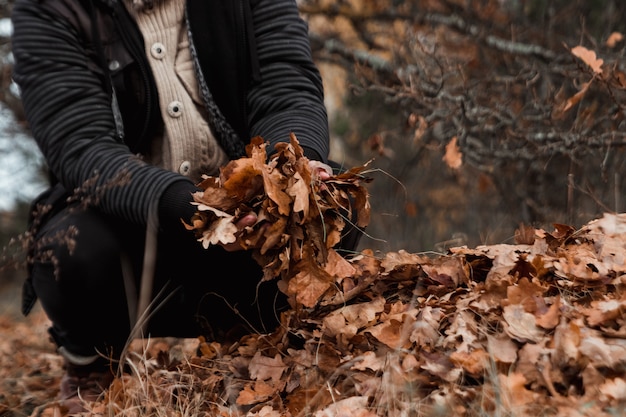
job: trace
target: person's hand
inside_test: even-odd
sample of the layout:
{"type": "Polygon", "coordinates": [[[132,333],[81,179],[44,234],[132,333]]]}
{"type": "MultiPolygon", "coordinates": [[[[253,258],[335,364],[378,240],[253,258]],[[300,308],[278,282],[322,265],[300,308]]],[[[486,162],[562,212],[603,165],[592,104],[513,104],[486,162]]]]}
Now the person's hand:
{"type": "Polygon", "coordinates": [[[316,178],[323,182],[329,179],[332,175],[332,168],[328,165],[316,160],[309,161],[309,166],[313,175],[314,180],[316,178]]]}
{"type": "MultiPolygon", "coordinates": [[[[245,215],[238,220],[235,224],[238,231],[236,235],[238,238],[246,227],[251,227],[256,224],[257,220],[257,216],[255,212],[250,212],[245,215]]],[[[233,251],[243,250],[243,247],[241,246],[239,238],[235,242],[227,244],[220,244],[224,249],[229,252],[235,252],[233,251]]]]}

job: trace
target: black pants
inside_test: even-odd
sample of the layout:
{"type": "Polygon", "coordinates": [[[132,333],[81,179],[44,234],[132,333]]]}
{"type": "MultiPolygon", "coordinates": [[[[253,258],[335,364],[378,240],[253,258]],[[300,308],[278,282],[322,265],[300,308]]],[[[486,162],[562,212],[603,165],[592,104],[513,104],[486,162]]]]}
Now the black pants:
{"type": "MultiPolygon", "coordinates": [[[[53,216],[39,232],[30,277],[32,286],[52,324],[51,333],[57,344],[77,355],[92,356],[97,351],[119,354],[130,333],[138,296],[145,252],[145,229],[110,219],[93,210],[87,210],[69,206],[53,216]]],[[[158,234],[152,293],[153,299],[152,314],[146,331],[153,337],[160,336],[195,337],[202,334],[218,340],[234,329],[265,332],[273,330],[277,325],[280,312],[287,304],[275,281],[261,284],[262,270],[247,251],[228,252],[217,246],[205,250],[189,231],[171,235],[158,234]]]]}

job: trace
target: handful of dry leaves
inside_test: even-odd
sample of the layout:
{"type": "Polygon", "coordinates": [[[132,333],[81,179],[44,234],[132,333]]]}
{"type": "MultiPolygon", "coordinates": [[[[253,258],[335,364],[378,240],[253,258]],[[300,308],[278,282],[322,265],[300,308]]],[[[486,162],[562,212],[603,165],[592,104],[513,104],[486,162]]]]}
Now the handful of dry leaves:
{"type": "Polygon", "coordinates": [[[294,134],[291,134],[290,143],[279,143],[269,161],[264,140],[256,136],[246,148],[247,157],[232,161],[221,169],[219,177],[205,177],[199,186],[202,190],[193,196],[197,210],[190,223],[185,225],[188,230],[194,230],[199,241],[207,248],[211,245],[238,242],[243,248],[253,250],[254,259],[264,268],[264,281],[282,277],[279,288],[291,298],[292,304],[297,303],[312,308],[339,276],[350,276],[354,268],[333,249],[339,242],[348,222],[356,215],[356,227],[364,227],[369,223],[370,209],[368,194],[364,184],[371,180],[361,175],[367,164],[349,170],[322,182],[313,172],[294,134]],[[250,212],[257,214],[257,223],[240,233],[235,225],[236,221],[250,212]]]}

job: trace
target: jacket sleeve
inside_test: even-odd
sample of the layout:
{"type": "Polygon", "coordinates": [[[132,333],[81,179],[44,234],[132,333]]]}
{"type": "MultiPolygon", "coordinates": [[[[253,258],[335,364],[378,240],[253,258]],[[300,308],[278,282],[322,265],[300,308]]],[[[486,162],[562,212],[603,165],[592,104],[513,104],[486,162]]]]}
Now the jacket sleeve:
{"type": "MultiPolygon", "coordinates": [[[[59,13],[59,7],[68,7],[61,0],[50,8],[50,1],[17,0],[12,15],[13,28],[12,49],[15,59],[13,78],[19,86],[22,100],[29,127],[46,160],[50,171],[68,191],[79,190],[90,203],[107,214],[138,224],[145,224],[151,214],[157,216],[159,200],[166,189],[178,188],[177,195],[181,189],[192,190],[194,185],[183,176],[144,163],[117,137],[110,100],[93,65],[88,65],[89,55],[79,29],[59,13]]],[[[73,11],[66,13],[71,16],[73,11]]]]}
{"type": "Polygon", "coordinates": [[[281,141],[288,141],[290,131],[295,134],[308,157],[326,162],[329,150],[329,137],[328,120],[324,102],[324,95],[321,77],[312,57],[307,24],[301,19],[295,0],[259,0],[252,3],[252,18],[260,71],[260,81],[255,84],[248,95],[249,118],[252,136],[260,135],[272,145],[281,141]]]}

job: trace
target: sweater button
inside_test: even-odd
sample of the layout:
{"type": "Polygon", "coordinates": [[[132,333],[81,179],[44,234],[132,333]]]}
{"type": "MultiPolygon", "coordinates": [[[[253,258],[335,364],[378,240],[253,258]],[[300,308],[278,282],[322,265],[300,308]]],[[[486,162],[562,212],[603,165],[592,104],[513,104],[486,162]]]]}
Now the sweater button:
{"type": "Polygon", "coordinates": [[[184,161],[180,164],[179,169],[179,173],[186,176],[189,175],[189,174],[191,170],[191,165],[190,161],[184,161]]]}
{"type": "Polygon", "coordinates": [[[152,56],[156,59],[160,59],[164,58],[165,54],[165,47],[162,43],[158,42],[157,42],[153,44],[152,45],[150,51],[152,56]]]}
{"type": "Polygon", "coordinates": [[[120,68],[120,64],[119,61],[115,60],[113,60],[109,62],[108,67],[110,71],[115,71],[119,69],[120,68]]]}
{"type": "Polygon", "coordinates": [[[181,102],[177,101],[173,101],[168,104],[167,109],[168,115],[173,118],[177,118],[181,116],[183,107],[181,102]]]}

